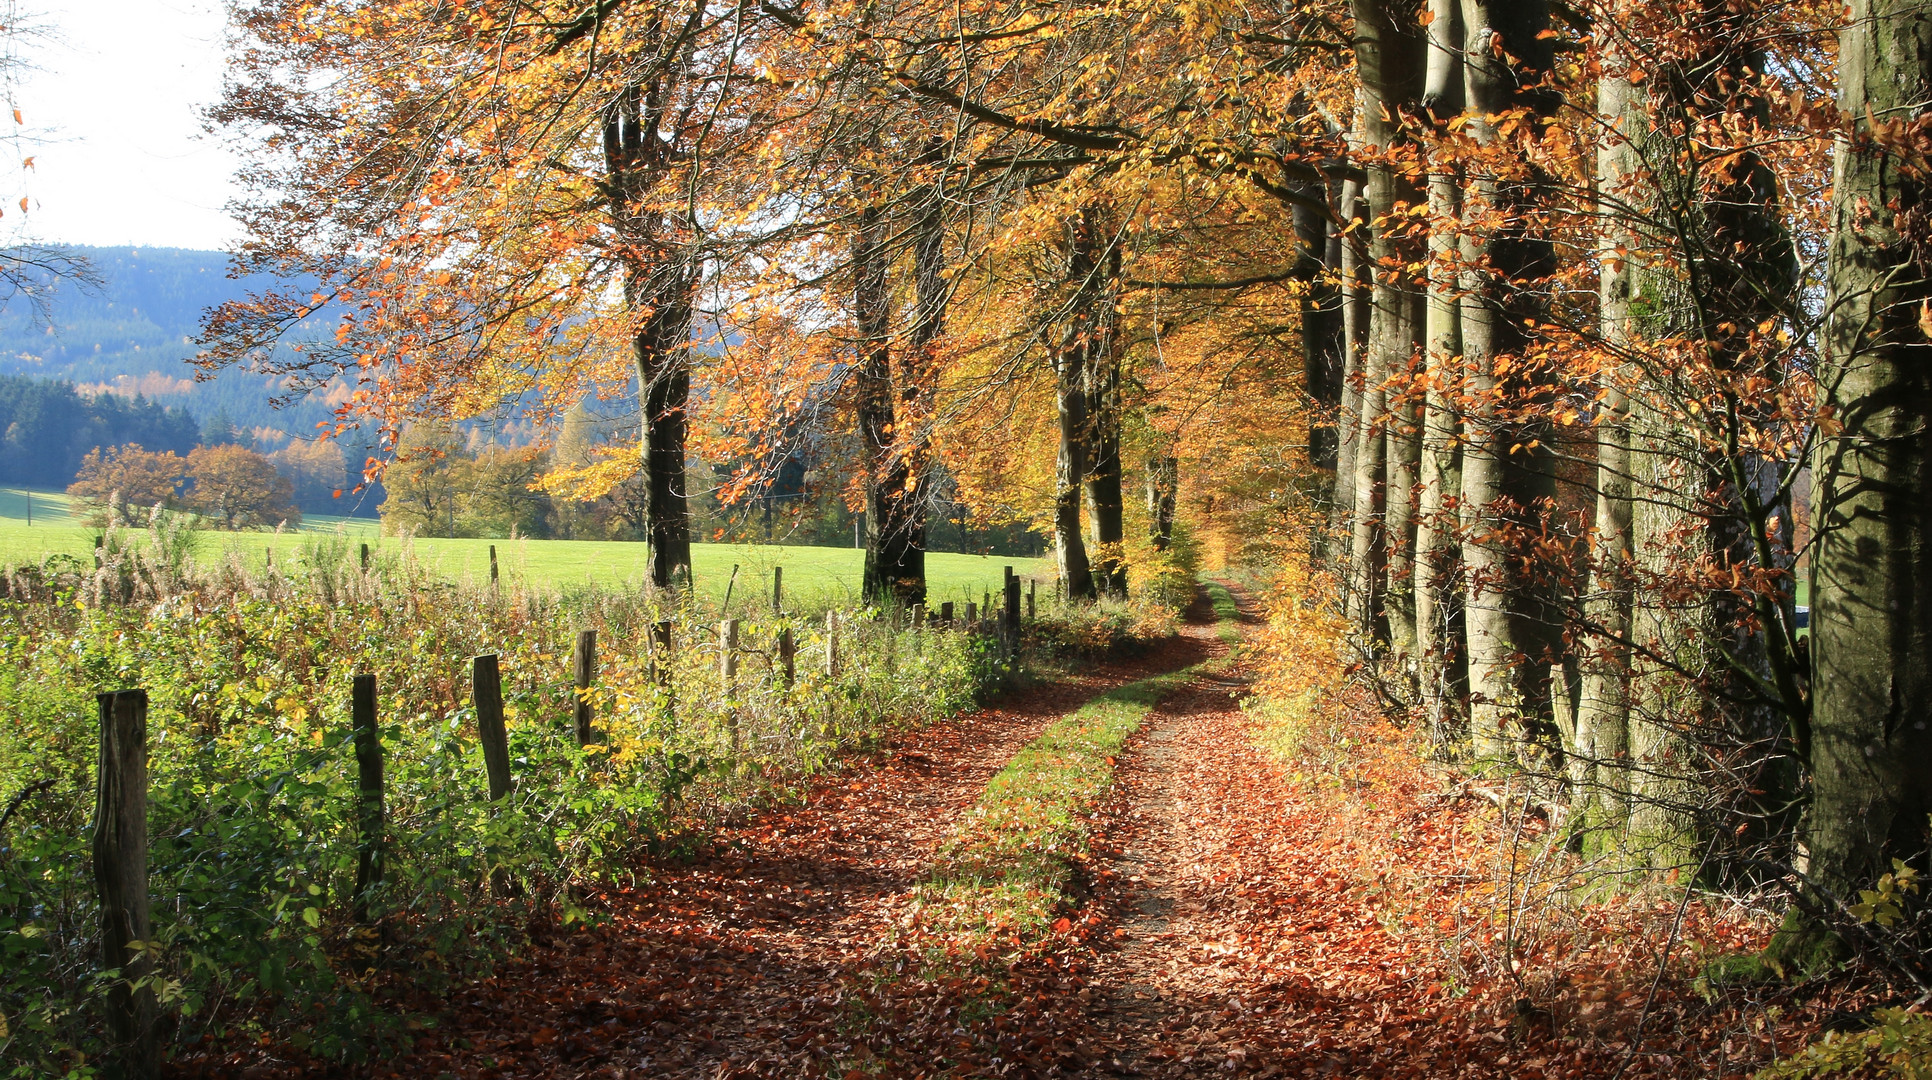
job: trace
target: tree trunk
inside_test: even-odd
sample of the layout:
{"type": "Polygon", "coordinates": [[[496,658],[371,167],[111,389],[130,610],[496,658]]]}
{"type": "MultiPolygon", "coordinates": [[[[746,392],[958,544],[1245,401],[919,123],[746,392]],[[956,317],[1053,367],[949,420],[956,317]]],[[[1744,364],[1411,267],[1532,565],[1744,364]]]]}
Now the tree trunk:
{"type": "MultiPolygon", "coordinates": [[[[1362,365],[1370,326],[1371,275],[1365,241],[1369,228],[1366,204],[1359,181],[1344,181],[1338,206],[1344,229],[1335,246],[1342,281],[1343,375],[1338,422],[1338,450],[1333,521],[1345,546],[1352,531],[1355,505],[1355,461],[1362,442],[1362,365]]],[[[1357,609],[1356,599],[1352,594],[1346,599],[1351,612],[1357,609]]]]}
{"type": "Polygon", "coordinates": [[[890,304],[884,219],[875,207],[862,211],[853,258],[857,360],[855,368],[858,425],[867,469],[867,529],[862,591],[866,599],[886,603],[911,603],[923,600],[923,516],[919,511],[919,489],[902,448],[904,437],[895,410],[890,338],[890,304]]]}
{"type": "Polygon", "coordinates": [[[1395,664],[1405,669],[1415,651],[1413,579],[1414,490],[1420,450],[1418,420],[1412,397],[1387,389],[1407,375],[1423,336],[1423,288],[1405,269],[1423,262],[1424,244],[1406,210],[1423,199],[1413,177],[1392,159],[1410,142],[1401,124],[1419,105],[1424,88],[1426,37],[1412,5],[1375,0],[1355,0],[1355,53],[1360,83],[1361,156],[1365,163],[1374,275],[1361,404],[1363,435],[1355,462],[1355,513],[1350,563],[1356,592],[1364,600],[1358,629],[1371,640],[1390,644],[1395,664]]]}
{"type": "MultiPolygon", "coordinates": [[[[1341,294],[1327,261],[1328,240],[1332,225],[1315,209],[1297,204],[1292,211],[1299,246],[1294,271],[1303,288],[1298,304],[1301,326],[1304,385],[1312,406],[1308,431],[1308,456],[1311,467],[1326,475],[1331,486],[1337,462],[1337,413],[1342,405],[1344,330],[1341,294]]],[[[1332,489],[1317,496],[1320,504],[1333,499],[1332,489]]]]}
{"type": "MultiPolygon", "coordinates": [[[[1584,658],[1575,728],[1569,750],[1572,826],[1588,853],[1613,843],[1628,825],[1630,731],[1628,709],[1633,596],[1632,503],[1628,373],[1624,364],[1615,364],[1601,377],[1597,438],[1596,495],[1591,580],[1583,614],[1596,633],[1597,647],[1584,658]]],[[[1604,349],[1615,357],[1634,346],[1631,306],[1637,277],[1630,253],[1639,246],[1628,215],[1646,203],[1638,190],[1643,169],[1638,146],[1646,120],[1640,96],[1622,67],[1612,66],[1599,78],[1598,107],[1605,134],[1597,152],[1600,229],[1599,327],[1604,349]]],[[[1616,31],[1605,34],[1610,49],[1615,50],[1616,31]]],[[[1628,63],[1612,54],[1611,65],[1628,63]]]]}
{"type": "MultiPolygon", "coordinates": [[[[1460,179],[1447,151],[1435,150],[1427,185],[1430,214],[1428,292],[1425,322],[1427,381],[1418,480],[1414,593],[1419,696],[1425,719],[1438,741],[1446,740],[1456,725],[1462,668],[1460,565],[1456,511],[1463,479],[1456,399],[1461,373],[1462,337],[1456,257],[1461,209],[1460,179]]],[[[1459,0],[1432,0],[1423,107],[1439,133],[1463,110],[1462,29],[1459,0]]]]}
{"type": "Polygon", "coordinates": [[[1178,488],[1178,459],[1172,456],[1157,456],[1149,459],[1147,466],[1147,509],[1149,521],[1150,544],[1157,553],[1166,551],[1171,543],[1178,488]]]}
{"type": "Polygon", "coordinates": [[[1092,329],[1087,355],[1086,375],[1088,398],[1089,453],[1088,472],[1085,484],[1093,516],[1095,545],[1092,569],[1097,590],[1113,599],[1127,598],[1127,571],[1124,544],[1124,501],[1120,450],[1121,424],[1119,354],[1120,346],[1116,308],[1119,271],[1118,249],[1111,246],[1106,263],[1106,278],[1093,290],[1089,319],[1092,329]]]}
{"type": "Polygon", "coordinates": [[[644,506],[652,585],[660,589],[673,588],[682,577],[689,584],[691,559],[690,523],[686,493],[685,452],[690,384],[688,351],[696,268],[679,259],[644,270],[633,270],[627,280],[627,297],[633,310],[646,310],[645,322],[633,341],[643,412],[646,480],[644,506]]]}
{"type": "MultiPolygon", "coordinates": [[[[1466,202],[1471,213],[1495,216],[1499,225],[1464,237],[1462,324],[1468,387],[1473,398],[1465,446],[1463,500],[1471,525],[1465,546],[1465,598],[1472,702],[1471,725],[1475,755],[1486,762],[1512,758],[1515,740],[1548,731],[1547,601],[1511,556],[1540,526],[1540,507],[1553,493],[1552,457],[1545,438],[1531,425],[1506,422],[1499,406],[1545,393],[1521,363],[1503,367],[1527,345],[1525,321],[1541,316],[1545,280],[1553,270],[1554,248],[1527,217],[1535,204],[1534,181],[1481,174],[1473,176],[1466,202]]],[[[1477,140],[1492,147],[1501,137],[1488,118],[1528,105],[1539,116],[1553,108],[1545,92],[1529,89],[1552,64],[1551,42],[1541,36],[1548,23],[1544,0],[1462,0],[1466,36],[1465,88],[1477,140]]]]}
{"type": "Polygon", "coordinates": [[[1087,380],[1088,354],[1093,344],[1092,311],[1087,299],[1096,271],[1096,245],[1092,216],[1084,211],[1068,222],[1069,242],[1068,278],[1076,287],[1067,324],[1054,354],[1057,394],[1059,437],[1054,525],[1059,570],[1070,600],[1092,600],[1097,595],[1081,525],[1082,491],[1088,469],[1087,443],[1089,431],[1087,380]]]}
{"type": "MultiPolygon", "coordinates": [[[[1807,831],[1812,881],[1840,898],[1872,885],[1893,858],[1912,858],[1926,851],[1928,813],[1932,813],[1932,645],[1932,365],[1927,362],[1932,289],[1924,269],[1932,231],[1926,224],[1932,200],[1927,178],[1873,144],[1840,145],[1837,158],[1825,365],[1819,376],[1821,404],[1840,424],[1821,438],[1814,464],[1816,547],[1812,566],[1811,617],[1814,701],[1809,739],[1814,789],[1807,831]]],[[[1873,123],[1916,122],[1932,97],[1932,4],[1924,0],[1851,0],[1851,21],[1840,37],[1841,108],[1866,138],[1873,123]]]]}

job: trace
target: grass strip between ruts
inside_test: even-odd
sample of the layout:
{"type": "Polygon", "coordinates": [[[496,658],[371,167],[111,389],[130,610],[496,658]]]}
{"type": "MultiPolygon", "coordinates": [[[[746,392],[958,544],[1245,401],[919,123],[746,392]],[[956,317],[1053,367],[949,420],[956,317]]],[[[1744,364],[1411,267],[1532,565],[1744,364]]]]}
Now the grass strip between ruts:
{"type": "MultiPolygon", "coordinates": [[[[1091,839],[1101,800],[1113,782],[1117,758],[1124,745],[1163,698],[1200,673],[1226,663],[1224,658],[1130,683],[1104,693],[1054,723],[1018,753],[991,781],[975,807],[967,813],[938,853],[929,879],[919,890],[909,924],[929,966],[941,969],[990,964],[1004,967],[1037,946],[1053,932],[1074,932],[1076,926],[1063,914],[1075,902],[1079,875],[1091,857],[1091,839]]],[[[1221,608],[1227,590],[1209,585],[1225,638],[1231,626],[1221,608]]]]}

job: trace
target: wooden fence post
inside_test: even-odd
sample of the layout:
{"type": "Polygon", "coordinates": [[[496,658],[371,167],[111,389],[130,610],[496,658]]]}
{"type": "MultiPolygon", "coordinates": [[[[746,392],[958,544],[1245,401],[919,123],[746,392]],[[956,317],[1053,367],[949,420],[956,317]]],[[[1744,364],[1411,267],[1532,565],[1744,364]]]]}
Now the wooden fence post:
{"type": "Polygon", "coordinates": [[[1031,621],[1037,619],[1035,595],[1037,590],[1037,579],[1029,579],[1027,591],[1027,619],[1031,621]]]}
{"type": "Polygon", "coordinates": [[[352,690],[352,737],[358,772],[358,867],[353,904],[354,918],[361,923],[369,923],[369,894],[383,878],[384,786],[384,764],[377,720],[377,680],[374,674],[354,675],[352,690]]]}
{"type": "Polygon", "coordinates": [[[783,582],[781,566],[773,566],[772,601],[774,615],[783,615],[783,582]]]}
{"type": "Polygon", "coordinates": [[[969,631],[976,629],[978,610],[974,602],[968,601],[965,606],[965,622],[969,631]]]}
{"type": "Polygon", "coordinates": [[[499,578],[499,570],[496,545],[492,544],[488,547],[489,555],[489,580],[492,591],[497,590],[499,578]]]}
{"type": "Polygon", "coordinates": [[[590,745],[594,737],[592,728],[593,708],[587,694],[594,678],[596,663],[596,629],[586,629],[578,632],[573,658],[573,677],[575,705],[574,713],[576,737],[580,746],[590,745]]]}
{"type": "Polygon", "coordinates": [[[739,641],[739,621],[735,619],[725,619],[720,624],[720,672],[721,686],[724,692],[729,693],[733,689],[737,672],[737,653],[739,641]]]}
{"type": "Polygon", "coordinates": [[[838,668],[837,612],[828,610],[826,614],[826,637],[825,674],[829,677],[836,677],[838,668]]]}
{"type": "Polygon", "coordinates": [[[925,629],[926,611],[924,603],[915,603],[911,609],[911,629],[918,631],[925,629]]]}
{"type": "Polygon", "coordinates": [[[368,543],[360,543],[360,567],[362,572],[366,574],[369,568],[370,558],[370,549],[368,543]]]}
{"type": "Polygon", "coordinates": [[[1005,574],[1005,588],[1002,635],[1007,640],[1009,649],[1016,650],[1019,639],[1021,604],[1020,582],[1009,565],[1005,574]]]}
{"type": "Polygon", "coordinates": [[[950,601],[941,602],[940,609],[939,622],[950,629],[952,626],[954,618],[954,603],[950,601]]]}
{"type": "Polygon", "coordinates": [[[472,658],[472,697],[477,716],[478,733],[484,756],[491,802],[495,802],[509,795],[513,788],[502,701],[499,657],[495,654],[484,654],[472,658]]]}
{"type": "MultiPolygon", "coordinates": [[[[500,803],[513,792],[513,784],[502,703],[499,658],[496,654],[485,654],[472,658],[472,697],[477,716],[478,733],[484,756],[491,804],[500,803]]],[[[517,882],[507,870],[498,867],[490,873],[490,886],[493,894],[504,897],[516,896],[519,890],[517,882]]]]}
{"type": "Polygon", "coordinates": [[[147,1079],[158,1075],[159,1059],[155,1028],[155,1000],[151,989],[130,990],[129,982],[149,976],[151,961],[145,946],[130,955],[130,944],[150,941],[147,833],[146,692],[138,689],[98,695],[100,737],[92,859],[100,906],[103,967],[121,969],[122,979],[109,988],[105,1004],[107,1024],[124,1077],[147,1079]]]}
{"type": "Polygon", "coordinates": [[[777,651],[779,656],[784,687],[788,689],[795,685],[796,674],[795,659],[796,649],[793,631],[789,626],[780,630],[777,643],[777,651]]]}
{"type": "Polygon", "coordinates": [[[739,564],[733,564],[720,612],[721,616],[727,615],[735,586],[735,582],[740,569],[739,564]]]}

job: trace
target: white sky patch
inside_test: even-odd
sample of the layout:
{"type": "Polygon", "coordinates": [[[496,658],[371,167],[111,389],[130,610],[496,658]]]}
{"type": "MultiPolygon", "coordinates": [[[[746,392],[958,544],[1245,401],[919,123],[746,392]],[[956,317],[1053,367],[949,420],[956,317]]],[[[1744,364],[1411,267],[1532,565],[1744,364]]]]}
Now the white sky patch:
{"type": "Polygon", "coordinates": [[[240,161],[215,138],[202,133],[199,111],[219,99],[222,75],[224,11],[218,0],[17,0],[17,6],[52,36],[17,44],[19,59],[32,70],[20,72],[12,94],[26,124],[16,129],[10,116],[0,116],[0,123],[18,133],[16,161],[0,162],[0,178],[18,169],[21,157],[32,155],[35,167],[15,183],[31,200],[23,223],[18,207],[19,191],[1,203],[0,239],[106,246],[136,245],[220,249],[240,232],[223,207],[237,191],[233,177],[240,161]]]}

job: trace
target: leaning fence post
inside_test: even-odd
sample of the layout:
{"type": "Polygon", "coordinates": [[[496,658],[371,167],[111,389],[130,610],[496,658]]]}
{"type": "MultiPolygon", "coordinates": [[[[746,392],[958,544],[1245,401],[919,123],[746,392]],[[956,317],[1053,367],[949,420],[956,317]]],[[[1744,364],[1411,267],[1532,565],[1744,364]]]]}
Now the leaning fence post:
{"type": "MultiPolygon", "coordinates": [[[[499,658],[496,654],[484,654],[472,658],[472,697],[477,716],[478,733],[484,756],[491,803],[499,803],[511,794],[513,785],[503,712],[499,658]]],[[[507,870],[499,868],[492,870],[490,881],[493,893],[499,896],[515,896],[518,891],[517,882],[507,870]]]]}
{"type": "Polygon", "coordinates": [[[513,786],[502,702],[499,658],[495,653],[475,656],[472,663],[472,697],[477,716],[478,732],[483,751],[491,801],[496,802],[510,794],[513,786]]]}
{"type": "Polygon", "coordinates": [[[107,1027],[121,1057],[122,1076],[149,1079],[158,1074],[154,997],[151,988],[132,989],[132,983],[149,975],[150,959],[145,943],[150,939],[147,850],[146,692],[138,689],[97,695],[101,728],[92,857],[101,915],[103,967],[120,969],[123,977],[110,987],[106,1001],[107,1027]]]}
{"type": "Polygon", "coordinates": [[[369,922],[369,893],[381,883],[383,875],[384,788],[384,765],[377,721],[377,682],[374,674],[354,675],[351,700],[352,737],[358,772],[358,867],[353,904],[354,918],[361,923],[369,922]]]}
{"type": "Polygon", "coordinates": [[[578,632],[573,658],[573,678],[575,705],[574,713],[576,737],[580,746],[589,745],[593,740],[592,722],[594,710],[587,694],[595,674],[596,629],[586,629],[578,632]]]}
{"type": "Polygon", "coordinates": [[[735,619],[725,619],[720,624],[720,670],[721,688],[728,694],[734,687],[737,671],[737,659],[739,628],[739,621],[735,619]]]}
{"type": "Polygon", "coordinates": [[[825,674],[829,677],[836,677],[838,665],[837,611],[828,610],[826,614],[826,635],[825,674]]]}

